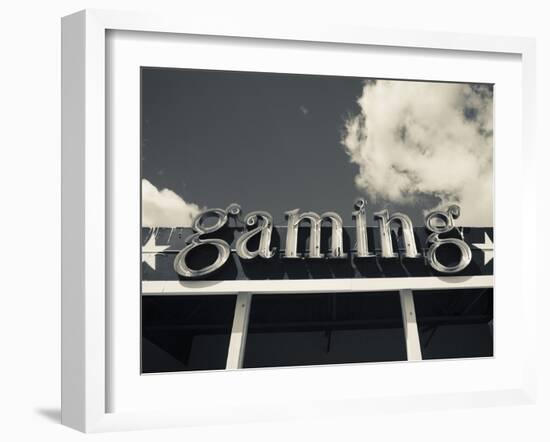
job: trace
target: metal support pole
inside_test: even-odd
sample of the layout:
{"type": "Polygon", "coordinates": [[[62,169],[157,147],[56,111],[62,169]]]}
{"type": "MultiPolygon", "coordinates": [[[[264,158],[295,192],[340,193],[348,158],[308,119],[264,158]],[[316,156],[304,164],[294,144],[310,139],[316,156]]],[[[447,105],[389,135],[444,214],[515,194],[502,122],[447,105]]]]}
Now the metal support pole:
{"type": "Polygon", "coordinates": [[[404,330],[405,336],[408,361],[417,361],[422,360],[422,356],[415,310],[412,290],[408,289],[400,290],[400,297],[403,319],[404,330]]]}
{"type": "Polygon", "coordinates": [[[246,341],[251,302],[251,293],[245,292],[238,293],[235,308],[234,318],[232,328],[226,365],[226,369],[237,369],[242,368],[244,358],[246,341]]]}

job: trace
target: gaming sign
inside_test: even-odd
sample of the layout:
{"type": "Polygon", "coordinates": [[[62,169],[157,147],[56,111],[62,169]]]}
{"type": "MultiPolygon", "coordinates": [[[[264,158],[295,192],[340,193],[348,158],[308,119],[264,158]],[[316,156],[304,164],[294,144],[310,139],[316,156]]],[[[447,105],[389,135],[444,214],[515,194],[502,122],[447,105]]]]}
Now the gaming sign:
{"type": "Polygon", "coordinates": [[[334,212],[327,212],[320,215],[314,212],[301,212],[297,209],[286,212],[287,223],[285,227],[274,227],[271,214],[264,211],[253,211],[243,217],[240,205],[232,204],[225,209],[209,209],[199,214],[192,223],[192,230],[183,228],[175,229],[143,229],[143,242],[144,279],[212,279],[217,275],[219,279],[258,279],[416,276],[435,275],[467,275],[492,273],[492,249],[492,228],[459,228],[453,223],[460,215],[460,208],[456,205],[429,213],[425,219],[425,227],[414,227],[409,217],[402,213],[389,214],[387,209],[373,214],[378,227],[366,227],[366,200],[358,199],[352,213],[355,225],[351,228],[344,228],[341,216],[334,212]],[[161,264],[157,270],[157,259],[160,255],[161,264]],[[475,260],[472,250],[478,252],[475,260]],[[166,245],[159,245],[159,240],[166,245]]]}

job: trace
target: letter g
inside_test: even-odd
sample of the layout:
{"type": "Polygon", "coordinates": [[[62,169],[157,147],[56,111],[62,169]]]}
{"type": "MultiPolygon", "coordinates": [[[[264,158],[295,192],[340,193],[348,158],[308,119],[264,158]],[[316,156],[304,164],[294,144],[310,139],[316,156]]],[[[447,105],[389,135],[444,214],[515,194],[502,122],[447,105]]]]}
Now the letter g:
{"type": "Polygon", "coordinates": [[[222,228],[226,223],[229,215],[235,216],[239,214],[241,209],[237,204],[231,204],[226,210],[220,209],[210,209],[199,214],[193,222],[193,229],[195,233],[189,236],[186,240],[187,246],[182,249],[176,256],[174,260],[174,271],[185,278],[195,278],[207,275],[217,270],[225,264],[229,257],[231,250],[229,244],[224,240],[215,238],[205,239],[201,239],[201,235],[213,233],[222,228]],[[200,269],[191,269],[188,265],[186,260],[187,256],[191,250],[208,245],[213,246],[217,249],[217,257],[214,262],[200,269]],[[215,223],[209,226],[205,225],[206,219],[213,216],[217,218],[215,223]]]}

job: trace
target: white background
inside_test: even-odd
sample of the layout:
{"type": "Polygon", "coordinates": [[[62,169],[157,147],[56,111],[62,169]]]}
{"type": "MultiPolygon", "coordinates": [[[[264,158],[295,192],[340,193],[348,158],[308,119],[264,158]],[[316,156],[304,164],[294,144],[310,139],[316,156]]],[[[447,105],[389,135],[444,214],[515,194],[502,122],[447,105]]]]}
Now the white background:
{"type": "MultiPolygon", "coordinates": [[[[542,190],[548,187],[548,179],[543,175],[549,158],[544,137],[545,122],[550,120],[550,113],[545,103],[549,90],[545,77],[550,79],[550,32],[543,2],[526,1],[505,5],[500,2],[463,1],[450,3],[438,1],[349,2],[338,0],[325,7],[319,2],[294,2],[281,0],[269,2],[211,1],[200,6],[197,1],[133,1],[80,1],[34,2],[23,0],[2,5],[0,20],[2,66],[0,78],[2,212],[2,295],[5,300],[0,311],[1,352],[0,363],[0,437],[4,440],[79,440],[90,437],[96,440],[208,440],[364,440],[368,439],[447,440],[549,440],[550,384],[546,378],[550,372],[548,327],[542,323],[544,309],[550,308],[548,301],[542,297],[539,319],[540,340],[539,381],[540,398],[538,406],[506,407],[446,411],[372,415],[362,418],[258,424],[176,430],[162,430],[86,436],[59,425],[60,292],[60,210],[60,17],[85,7],[139,10],[166,9],[181,14],[211,14],[214,21],[230,20],[232,16],[307,23],[312,20],[377,27],[535,36],[537,40],[538,71],[539,181],[539,200],[548,199],[542,190]]],[[[533,256],[533,275],[537,264],[541,272],[547,258],[543,253],[543,229],[538,234],[540,244],[538,260],[533,256]]],[[[549,213],[539,204],[539,220],[549,213]]],[[[517,203],[510,201],[512,216],[517,203]]]]}

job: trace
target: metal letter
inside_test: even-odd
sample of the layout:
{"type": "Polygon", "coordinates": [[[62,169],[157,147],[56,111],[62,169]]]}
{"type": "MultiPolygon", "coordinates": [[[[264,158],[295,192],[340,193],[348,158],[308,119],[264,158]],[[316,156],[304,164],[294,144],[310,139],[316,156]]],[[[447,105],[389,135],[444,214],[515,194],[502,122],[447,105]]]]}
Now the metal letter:
{"type": "Polygon", "coordinates": [[[354,205],[357,210],[352,212],[352,215],[355,220],[356,226],[357,250],[356,256],[359,258],[364,258],[373,257],[376,255],[369,252],[367,232],[366,215],[366,200],[359,198],[354,205]]]}
{"type": "Polygon", "coordinates": [[[433,233],[427,239],[428,243],[432,243],[427,253],[427,259],[432,268],[443,273],[455,273],[460,271],[468,266],[472,258],[471,249],[463,239],[462,232],[458,231],[462,239],[450,238],[442,239],[438,238],[440,234],[446,233],[456,228],[453,221],[460,216],[460,207],[456,205],[451,205],[446,212],[442,211],[435,211],[431,213],[426,217],[425,222],[426,227],[433,233]],[[461,253],[461,259],[455,266],[444,266],[438,259],[436,254],[437,248],[445,244],[452,244],[458,247],[461,253]]]}
{"type": "Polygon", "coordinates": [[[259,226],[247,232],[240,236],[236,243],[236,251],[239,257],[243,259],[252,259],[258,256],[268,259],[273,257],[276,249],[270,250],[271,237],[273,226],[272,216],[268,212],[260,211],[250,212],[245,218],[244,223],[248,226],[253,226],[257,223],[259,226]],[[248,249],[247,245],[248,241],[258,233],[260,233],[260,241],[258,249],[253,252],[248,249]]]}
{"type": "Polygon", "coordinates": [[[225,225],[228,219],[228,215],[237,216],[240,212],[240,206],[236,204],[231,204],[226,210],[220,209],[209,209],[199,214],[193,221],[193,229],[196,233],[189,236],[186,240],[187,246],[182,249],[176,256],[174,262],[174,270],[180,275],[189,278],[194,278],[204,276],[215,271],[225,264],[230,255],[231,250],[229,244],[225,241],[221,239],[201,239],[201,235],[214,233],[225,225]],[[187,265],[186,258],[189,252],[196,248],[205,245],[210,245],[216,247],[218,254],[216,260],[211,264],[201,269],[196,270],[191,268],[187,265]],[[218,219],[213,225],[208,226],[204,224],[207,218],[214,216],[218,219]]]}
{"type": "Polygon", "coordinates": [[[417,258],[421,256],[418,252],[415,242],[413,224],[409,217],[405,214],[397,212],[389,216],[388,211],[387,209],[374,213],[374,217],[378,222],[380,234],[381,246],[381,258],[394,258],[398,257],[398,254],[394,252],[391,236],[391,223],[398,220],[401,224],[403,237],[405,244],[405,257],[410,258],[417,258]]]}
{"type": "Polygon", "coordinates": [[[320,250],[321,232],[321,227],[323,219],[328,219],[331,223],[332,230],[330,244],[330,250],[327,257],[332,258],[343,258],[347,256],[343,251],[343,223],[341,218],[336,212],[325,212],[320,216],[314,212],[305,212],[299,215],[299,209],[295,209],[284,213],[288,220],[285,253],[284,258],[299,258],[300,256],[297,252],[298,228],[301,221],[308,220],[310,224],[309,251],[308,258],[318,259],[324,257],[320,250]]]}

